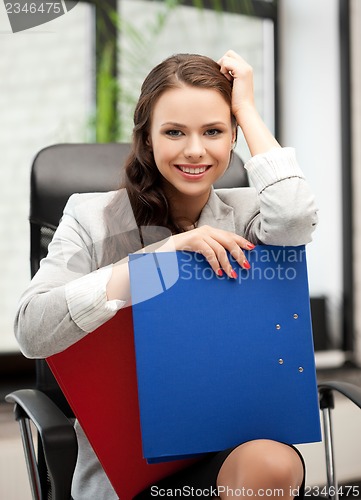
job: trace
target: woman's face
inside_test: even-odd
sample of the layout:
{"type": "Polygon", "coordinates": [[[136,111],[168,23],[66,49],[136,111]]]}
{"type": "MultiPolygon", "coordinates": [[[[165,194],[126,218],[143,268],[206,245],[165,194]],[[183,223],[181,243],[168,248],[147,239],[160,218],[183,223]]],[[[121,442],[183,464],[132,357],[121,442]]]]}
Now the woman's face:
{"type": "Polygon", "coordinates": [[[150,136],[149,140],[152,147],[156,165],[165,180],[165,189],[168,194],[182,196],[200,197],[207,201],[212,184],[224,173],[228,166],[233,143],[236,137],[236,132],[232,125],[230,107],[220,93],[216,90],[186,86],[179,88],[171,89],[162,94],[154,106],[152,115],[150,136]]]}

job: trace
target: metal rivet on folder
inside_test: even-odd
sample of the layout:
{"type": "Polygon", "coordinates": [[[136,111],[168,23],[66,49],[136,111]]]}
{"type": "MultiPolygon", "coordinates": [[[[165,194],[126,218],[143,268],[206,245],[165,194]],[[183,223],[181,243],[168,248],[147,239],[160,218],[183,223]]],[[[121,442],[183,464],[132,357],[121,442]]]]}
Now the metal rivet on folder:
{"type": "Polygon", "coordinates": [[[280,324],[276,324],[276,329],[279,330],[281,329],[281,325],[280,324]]]}
{"type": "Polygon", "coordinates": [[[282,365],[284,361],[283,360],[281,357],[278,361],[280,365],[281,364],[282,365]]]}
{"type": "Polygon", "coordinates": [[[294,315],[293,313],[293,318],[296,319],[298,319],[298,315],[296,312],[294,315]]]}
{"type": "Polygon", "coordinates": [[[301,374],[304,370],[304,368],[303,367],[299,367],[298,370],[301,374]]]}

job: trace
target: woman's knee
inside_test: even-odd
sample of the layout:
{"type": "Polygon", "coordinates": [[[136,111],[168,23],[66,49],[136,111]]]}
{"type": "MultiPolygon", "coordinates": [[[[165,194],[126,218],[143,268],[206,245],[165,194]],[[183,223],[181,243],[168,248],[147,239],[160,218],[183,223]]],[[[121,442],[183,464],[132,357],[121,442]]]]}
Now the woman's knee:
{"type": "Polygon", "coordinates": [[[245,443],[239,446],[228,456],[219,473],[217,482],[219,486],[225,486],[229,485],[241,487],[244,485],[255,485],[273,488],[281,487],[296,488],[301,485],[304,474],[303,464],[298,454],[292,447],[270,440],[253,440],[245,443]]]}

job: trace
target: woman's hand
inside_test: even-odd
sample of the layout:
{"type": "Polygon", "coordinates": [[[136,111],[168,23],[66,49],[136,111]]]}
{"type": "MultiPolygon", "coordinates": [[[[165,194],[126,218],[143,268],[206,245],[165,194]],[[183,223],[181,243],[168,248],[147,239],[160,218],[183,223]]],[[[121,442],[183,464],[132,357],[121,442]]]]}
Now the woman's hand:
{"type": "Polygon", "coordinates": [[[220,70],[228,80],[233,81],[232,100],[232,112],[241,128],[252,156],[265,153],[275,147],[281,147],[263,121],[256,109],[254,101],[253,80],[253,69],[242,57],[232,50],[228,50],[219,60],[220,70]]]}
{"type": "Polygon", "coordinates": [[[220,71],[228,80],[233,81],[232,102],[232,111],[237,119],[239,125],[242,126],[242,109],[248,112],[251,110],[255,111],[253,77],[253,69],[242,57],[232,50],[228,50],[224,55],[217,63],[221,66],[220,71]]]}
{"type": "Polygon", "coordinates": [[[234,233],[206,225],[189,231],[172,236],[172,241],[175,246],[175,250],[192,251],[202,254],[207,260],[216,274],[221,277],[224,271],[230,278],[236,278],[237,274],[232,267],[228,258],[227,250],[242,268],[249,269],[250,265],[241,249],[253,250],[255,246],[250,242],[244,238],[234,233]]]}

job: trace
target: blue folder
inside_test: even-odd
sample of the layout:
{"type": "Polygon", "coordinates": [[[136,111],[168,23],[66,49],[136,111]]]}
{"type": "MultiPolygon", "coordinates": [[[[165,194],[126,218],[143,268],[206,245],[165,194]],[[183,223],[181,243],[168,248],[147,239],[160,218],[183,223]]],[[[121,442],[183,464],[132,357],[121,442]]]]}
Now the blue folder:
{"type": "Polygon", "coordinates": [[[226,449],[248,440],[266,438],[292,444],[321,441],[321,437],[311,321],[305,247],[258,246],[251,252],[245,252],[252,266],[249,271],[243,269],[230,257],[232,264],[238,275],[237,279],[216,276],[202,255],[191,252],[136,254],[130,255],[130,272],[143,454],[149,463],[171,460],[226,449]]]}

